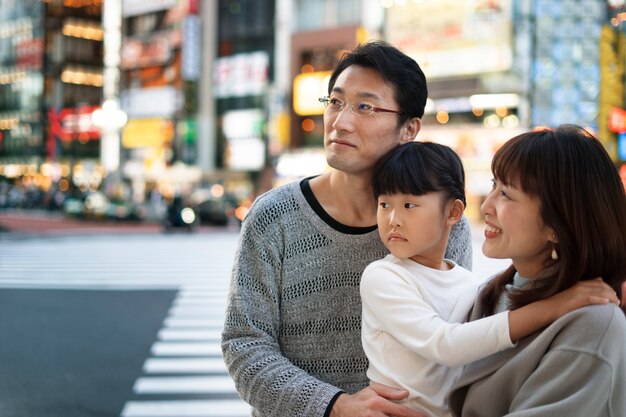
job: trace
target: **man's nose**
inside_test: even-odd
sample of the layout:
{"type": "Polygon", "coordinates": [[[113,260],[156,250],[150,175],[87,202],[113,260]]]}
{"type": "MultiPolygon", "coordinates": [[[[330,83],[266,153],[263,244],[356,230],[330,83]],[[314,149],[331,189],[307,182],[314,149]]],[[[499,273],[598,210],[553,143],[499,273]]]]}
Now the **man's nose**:
{"type": "Polygon", "coordinates": [[[335,114],[335,119],[332,126],[339,130],[351,130],[354,125],[354,118],[358,116],[356,116],[351,109],[351,103],[346,103],[344,107],[335,114]]]}

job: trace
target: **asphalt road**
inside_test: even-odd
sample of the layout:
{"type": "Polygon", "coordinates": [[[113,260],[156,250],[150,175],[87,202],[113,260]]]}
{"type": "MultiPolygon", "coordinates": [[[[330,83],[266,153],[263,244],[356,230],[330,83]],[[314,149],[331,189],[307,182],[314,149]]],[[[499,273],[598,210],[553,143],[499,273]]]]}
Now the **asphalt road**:
{"type": "Polygon", "coordinates": [[[156,290],[144,291],[60,290],[54,289],[0,289],[0,358],[0,415],[6,417],[44,416],[49,417],[118,417],[132,390],[133,384],[141,373],[143,363],[149,354],[151,346],[175,295],[175,291],[156,290]]]}
{"type": "Polygon", "coordinates": [[[239,398],[223,363],[219,344],[237,232],[225,229],[189,234],[138,233],[126,230],[120,233],[84,233],[74,230],[51,233],[49,228],[46,233],[5,233],[0,240],[0,417],[248,417],[251,409],[239,398]]]}

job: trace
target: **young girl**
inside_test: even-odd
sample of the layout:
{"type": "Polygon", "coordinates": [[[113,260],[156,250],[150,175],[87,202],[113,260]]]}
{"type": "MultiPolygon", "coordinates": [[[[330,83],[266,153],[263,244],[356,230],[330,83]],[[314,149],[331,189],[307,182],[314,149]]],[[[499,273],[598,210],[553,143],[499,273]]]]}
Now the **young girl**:
{"type": "Polygon", "coordinates": [[[377,221],[380,237],[390,252],[386,257],[371,264],[364,271],[361,282],[362,309],[362,343],[369,362],[367,374],[371,381],[407,390],[409,394],[405,404],[430,416],[449,416],[446,402],[448,391],[461,372],[461,366],[514,346],[516,341],[542,328],[575,308],[592,303],[618,302],[612,290],[599,280],[586,282],[552,297],[513,311],[505,311],[488,318],[463,324],[475,300],[480,281],[467,270],[444,257],[451,227],[461,219],[465,207],[464,172],[460,158],[447,146],[426,142],[409,142],[393,150],[378,163],[373,173],[373,192],[378,201],[377,221]]]}

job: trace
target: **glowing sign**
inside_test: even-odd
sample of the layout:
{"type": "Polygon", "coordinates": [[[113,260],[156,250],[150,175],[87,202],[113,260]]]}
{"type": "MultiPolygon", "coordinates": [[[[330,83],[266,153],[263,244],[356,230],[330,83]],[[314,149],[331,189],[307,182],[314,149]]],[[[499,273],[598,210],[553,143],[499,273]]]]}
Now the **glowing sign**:
{"type": "Polygon", "coordinates": [[[328,85],[331,73],[329,70],[322,72],[315,72],[299,74],[295,77],[293,85],[293,108],[295,113],[302,116],[315,115],[319,115],[324,113],[324,107],[317,99],[328,94],[328,85]]]}

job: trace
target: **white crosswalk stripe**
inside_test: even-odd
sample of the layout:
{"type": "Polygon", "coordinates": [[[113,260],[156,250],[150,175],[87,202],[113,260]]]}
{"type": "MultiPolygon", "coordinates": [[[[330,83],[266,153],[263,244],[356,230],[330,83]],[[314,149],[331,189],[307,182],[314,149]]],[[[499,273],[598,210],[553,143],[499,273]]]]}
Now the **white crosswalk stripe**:
{"type": "Polygon", "coordinates": [[[249,407],[241,401],[233,400],[218,400],[214,401],[198,400],[190,400],[188,401],[157,401],[131,402],[127,403],[121,415],[123,417],[239,417],[245,415],[250,415],[249,407]]]}
{"type": "Polygon", "coordinates": [[[250,415],[250,407],[238,397],[232,380],[229,376],[221,355],[220,341],[226,305],[226,300],[237,235],[232,233],[214,234],[151,236],[132,235],[124,236],[49,237],[38,239],[22,239],[0,240],[0,288],[28,288],[118,290],[157,289],[177,290],[177,294],[159,332],[155,336],[154,343],[129,396],[130,400],[124,406],[120,417],[242,417],[250,415]]]}
{"type": "Polygon", "coordinates": [[[191,374],[198,373],[211,373],[226,374],[227,371],[222,358],[209,357],[203,358],[180,358],[150,358],[146,360],[143,369],[145,373],[150,374],[187,373],[191,374]]]}
{"type": "MultiPolygon", "coordinates": [[[[226,291],[220,293],[198,287],[192,288],[186,286],[180,289],[158,334],[158,339],[151,348],[151,356],[144,365],[144,375],[137,380],[133,388],[134,392],[139,396],[187,394],[228,395],[236,392],[232,379],[229,377],[221,356],[220,340],[225,306],[226,291]]],[[[250,408],[242,402],[222,401],[211,405],[206,402],[188,401],[178,402],[177,415],[184,416],[234,416],[241,417],[250,415],[250,408]],[[222,407],[220,412],[212,411],[218,404],[222,407]]],[[[122,412],[121,417],[135,417],[148,416],[152,417],[169,416],[167,408],[162,408],[149,401],[132,401],[127,403],[122,412]]],[[[167,407],[173,407],[165,403],[158,403],[167,407]]]]}

